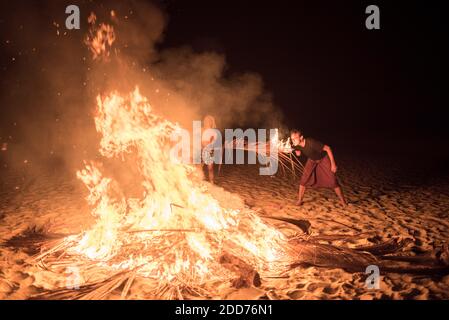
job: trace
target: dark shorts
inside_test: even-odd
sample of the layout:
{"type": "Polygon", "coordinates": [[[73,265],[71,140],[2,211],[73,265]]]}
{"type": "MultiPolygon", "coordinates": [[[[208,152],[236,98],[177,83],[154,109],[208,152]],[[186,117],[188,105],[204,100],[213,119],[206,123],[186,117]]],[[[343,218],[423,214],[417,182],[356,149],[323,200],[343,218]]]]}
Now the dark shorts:
{"type": "Polygon", "coordinates": [[[331,163],[329,157],[326,155],[323,159],[319,160],[314,160],[308,159],[305,166],[302,176],[300,180],[300,185],[307,187],[314,188],[331,188],[333,189],[339,187],[339,183],[338,182],[335,174],[331,170],[331,163]]]}

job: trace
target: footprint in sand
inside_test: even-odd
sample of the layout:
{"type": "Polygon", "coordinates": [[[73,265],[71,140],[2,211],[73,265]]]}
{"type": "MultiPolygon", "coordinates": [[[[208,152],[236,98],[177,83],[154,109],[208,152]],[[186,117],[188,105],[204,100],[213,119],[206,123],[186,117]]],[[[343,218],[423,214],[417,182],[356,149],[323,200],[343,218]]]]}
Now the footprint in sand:
{"type": "Polygon", "coordinates": [[[303,290],[295,290],[287,293],[287,297],[288,295],[291,299],[298,300],[304,298],[307,292],[303,290]]]}

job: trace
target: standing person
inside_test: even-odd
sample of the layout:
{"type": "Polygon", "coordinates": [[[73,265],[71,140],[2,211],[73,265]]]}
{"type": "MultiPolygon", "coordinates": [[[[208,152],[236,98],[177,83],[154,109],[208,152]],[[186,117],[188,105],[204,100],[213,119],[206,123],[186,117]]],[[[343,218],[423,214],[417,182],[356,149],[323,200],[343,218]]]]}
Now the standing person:
{"type": "Polygon", "coordinates": [[[208,131],[209,134],[205,134],[205,131],[209,129],[217,129],[215,118],[210,115],[206,115],[203,121],[202,134],[202,166],[206,165],[208,170],[208,179],[210,183],[214,184],[214,148],[213,146],[217,139],[217,133],[213,131],[208,131]]]}
{"type": "Polygon", "coordinates": [[[330,188],[334,190],[343,206],[347,205],[344,195],[336,177],[337,167],[331,148],[329,146],[311,138],[304,138],[303,134],[298,130],[292,130],[290,136],[294,150],[297,156],[303,154],[308,158],[300,181],[297,204],[301,206],[306,188],[330,188]]]}

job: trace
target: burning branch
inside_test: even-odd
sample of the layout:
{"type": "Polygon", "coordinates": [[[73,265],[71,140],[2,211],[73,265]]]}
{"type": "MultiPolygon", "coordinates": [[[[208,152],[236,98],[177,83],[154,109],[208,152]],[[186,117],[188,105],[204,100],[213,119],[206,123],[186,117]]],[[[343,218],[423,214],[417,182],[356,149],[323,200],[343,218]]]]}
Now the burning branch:
{"type": "Polygon", "coordinates": [[[244,150],[242,151],[252,152],[265,159],[267,164],[273,161],[278,161],[283,174],[289,173],[296,177],[302,174],[304,167],[297,157],[292,156],[290,144],[289,140],[284,141],[280,140],[277,135],[272,141],[251,143],[246,142],[243,138],[238,138],[225,143],[225,149],[244,150]],[[275,153],[271,153],[270,150],[275,150],[275,153]]]}

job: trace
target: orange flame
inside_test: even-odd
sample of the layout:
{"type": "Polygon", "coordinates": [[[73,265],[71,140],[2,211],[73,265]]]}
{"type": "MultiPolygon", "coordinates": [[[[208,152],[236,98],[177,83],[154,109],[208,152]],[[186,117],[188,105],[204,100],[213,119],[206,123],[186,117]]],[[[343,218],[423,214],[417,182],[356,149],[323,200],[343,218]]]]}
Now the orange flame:
{"type": "Polygon", "coordinates": [[[107,266],[118,269],[138,269],[139,274],[148,277],[155,277],[160,280],[171,281],[176,278],[189,283],[210,279],[223,278],[230,273],[219,264],[220,255],[227,252],[237,256],[253,266],[259,271],[268,270],[274,261],[289,260],[285,236],[274,228],[266,224],[251,210],[234,210],[223,207],[211,194],[206,183],[202,182],[193,166],[173,162],[170,158],[170,135],[178,126],[154,114],[151,106],[147,99],[137,89],[125,97],[114,91],[106,96],[97,98],[98,107],[95,122],[97,131],[101,134],[100,153],[107,158],[116,158],[132,154],[136,156],[138,169],[142,179],[143,195],[139,198],[129,198],[115,195],[113,185],[118,183],[114,179],[105,177],[94,163],[89,164],[77,174],[89,190],[88,201],[93,207],[92,213],[97,219],[96,224],[84,234],[76,246],[70,249],[74,253],[83,255],[89,259],[101,261],[107,266]]]}
{"type": "Polygon", "coordinates": [[[110,54],[109,50],[112,46],[116,39],[116,38],[113,26],[107,24],[101,23],[97,28],[96,24],[97,16],[92,12],[88,19],[88,22],[91,26],[89,33],[85,39],[85,43],[91,51],[94,60],[101,59],[101,58],[106,59],[108,58],[110,54]]]}

